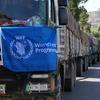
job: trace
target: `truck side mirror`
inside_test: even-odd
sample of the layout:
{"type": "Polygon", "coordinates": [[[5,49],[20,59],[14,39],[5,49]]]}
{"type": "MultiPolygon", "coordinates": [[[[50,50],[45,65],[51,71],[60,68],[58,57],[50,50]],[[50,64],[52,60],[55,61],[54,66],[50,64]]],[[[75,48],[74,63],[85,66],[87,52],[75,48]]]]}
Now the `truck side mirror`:
{"type": "Polygon", "coordinates": [[[67,19],[68,21],[67,15],[67,11],[66,7],[59,7],[59,24],[62,25],[67,25],[67,19]]]}
{"type": "Polygon", "coordinates": [[[67,0],[58,0],[59,6],[62,6],[67,7],[67,0]]]}

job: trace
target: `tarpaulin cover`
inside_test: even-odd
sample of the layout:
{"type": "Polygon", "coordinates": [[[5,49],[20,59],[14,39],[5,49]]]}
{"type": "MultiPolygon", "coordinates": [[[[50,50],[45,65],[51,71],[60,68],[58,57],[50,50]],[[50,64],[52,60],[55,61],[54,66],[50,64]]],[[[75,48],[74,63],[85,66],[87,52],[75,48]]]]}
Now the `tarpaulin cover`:
{"type": "Polygon", "coordinates": [[[24,72],[41,71],[55,71],[56,69],[57,56],[56,51],[56,30],[55,28],[51,28],[46,26],[33,26],[35,27],[28,26],[25,26],[21,27],[1,27],[2,46],[2,53],[3,63],[4,67],[14,72],[24,72]]]}

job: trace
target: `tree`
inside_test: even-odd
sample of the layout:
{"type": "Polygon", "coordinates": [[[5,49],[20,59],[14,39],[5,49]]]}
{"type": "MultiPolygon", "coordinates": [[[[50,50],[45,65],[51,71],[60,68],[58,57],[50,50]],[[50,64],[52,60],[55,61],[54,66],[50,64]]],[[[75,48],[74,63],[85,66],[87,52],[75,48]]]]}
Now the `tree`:
{"type": "Polygon", "coordinates": [[[79,5],[80,3],[84,3],[88,0],[69,0],[68,3],[68,7],[74,17],[75,17],[76,21],[79,21],[80,17],[79,19],[80,11],[79,5]]]}
{"type": "Polygon", "coordinates": [[[96,32],[95,32],[92,34],[96,37],[100,37],[100,33],[96,32]]]}
{"type": "Polygon", "coordinates": [[[91,24],[88,23],[86,24],[84,29],[85,33],[91,33],[91,24]]]}
{"type": "Polygon", "coordinates": [[[80,25],[82,31],[87,32],[89,32],[90,34],[91,30],[91,26],[88,22],[88,18],[89,16],[87,10],[83,7],[85,6],[83,6],[79,8],[80,10],[79,20],[80,19],[79,21],[80,25]]]}
{"type": "Polygon", "coordinates": [[[100,25],[99,27],[95,26],[96,27],[92,27],[91,30],[94,36],[96,37],[100,37],[100,25]]]}
{"type": "Polygon", "coordinates": [[[69,2],[68,7],[72,14],[78,22],[79,18],[79,12],[76,0],[69,0],[69,2]]]}
{"type": "Polygon", "coordinates": [[[98,28],[98,33],[100,33],[100,25],[98,28]]]}
{"type": "Polygon", "coordinates": [[[68,7],[74,17],[75,17],[76,21],[77,21],[81,24],[80,25],[82,31],[90,33],[91,31],[91,26],[88,22],[88,18],[89,16],[87,10],[83,7],[85,6],[79,7],[80,2],[81,3],[84,3],[88,1],[86,0],[69,0],[68,7]]]}

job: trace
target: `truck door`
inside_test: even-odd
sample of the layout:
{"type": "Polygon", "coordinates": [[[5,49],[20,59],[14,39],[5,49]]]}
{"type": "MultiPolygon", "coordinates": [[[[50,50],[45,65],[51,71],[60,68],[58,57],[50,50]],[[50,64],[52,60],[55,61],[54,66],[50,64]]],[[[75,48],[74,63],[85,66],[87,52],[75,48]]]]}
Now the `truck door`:
{"type": "Polygon", "coordinates": [[[49,0],[48,5],[49,5],[48,8],[48,25],[52,26],[56,25],[57,19],[57,14],[56,16],[57,10],[56,12],[57,7],[56,6],[57,0],[49,0]]]}

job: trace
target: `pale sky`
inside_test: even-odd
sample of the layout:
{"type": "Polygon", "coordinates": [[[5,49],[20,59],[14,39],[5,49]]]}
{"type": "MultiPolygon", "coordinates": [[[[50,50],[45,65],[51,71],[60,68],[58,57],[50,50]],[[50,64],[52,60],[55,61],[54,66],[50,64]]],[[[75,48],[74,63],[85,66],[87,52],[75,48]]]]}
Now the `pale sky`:
{"type": "Polygon", "coordinates": [[[93,11],[95,11],[99,9],[100,7],[100,0],[88,0],[84,5],[88,12],[93,11]]]}

